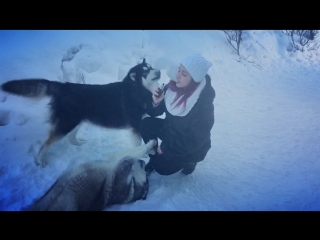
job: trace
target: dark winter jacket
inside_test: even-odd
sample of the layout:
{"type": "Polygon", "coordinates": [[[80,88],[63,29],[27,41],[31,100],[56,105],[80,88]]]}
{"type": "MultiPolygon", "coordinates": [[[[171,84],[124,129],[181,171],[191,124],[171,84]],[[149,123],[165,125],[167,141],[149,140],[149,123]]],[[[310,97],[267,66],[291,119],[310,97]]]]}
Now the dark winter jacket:
{"type": "Polygon", "coordinates": [[[204,88],[201,92],[197,101],[189,113],[185,116],[173,116],[167,111],[164,100],[158,106],[154,107],[150,104],[147,105],[147,113],[152,117],[160,116],[165,112],[166,115],[163,132],[165,137],[162,139],[161,147],[164,157],[179,161],[192,162],[198,162],[203,160],[211,146],[210,132],[214,123],[214,107],[213,103],[215,96],[215,91],[211,85],[211,79],[207,74],[206,79],[206,84],[204,88]]]}

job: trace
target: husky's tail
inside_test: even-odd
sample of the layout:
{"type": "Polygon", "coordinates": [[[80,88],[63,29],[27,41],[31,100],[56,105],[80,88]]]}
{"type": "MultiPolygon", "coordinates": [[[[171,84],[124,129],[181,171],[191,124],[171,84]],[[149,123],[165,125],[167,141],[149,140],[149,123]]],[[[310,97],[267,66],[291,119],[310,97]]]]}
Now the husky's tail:
{"type": "Polygon", "coordinates": [[[13,80],[6,82],[1,85],[1,89],[6,92],[21,96],[35,98],[40,98],[46,96],[51,96],[59,92],[60,87],[62,83],[55,81],[51,81],[44,79],[22,79],[20,80],[13,80]]]}

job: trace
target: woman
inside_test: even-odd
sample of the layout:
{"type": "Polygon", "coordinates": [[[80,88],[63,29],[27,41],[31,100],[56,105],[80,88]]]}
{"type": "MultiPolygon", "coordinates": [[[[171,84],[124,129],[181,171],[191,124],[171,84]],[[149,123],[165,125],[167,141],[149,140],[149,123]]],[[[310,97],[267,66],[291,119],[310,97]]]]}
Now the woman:
{"type": "Polygon", "coordinates": [[[151,139],[161,139],[161,145],[154,146],[157,150],[155,155],[149,155],[150,159],[145,168],[149,174],[154,170],[162,175],[170,175],[179,171],[185,174],[189,174],[193,172],[198,162],[203,160],[211,146],[210,132],[214,123],[214,108],[213,101],[215,97],[215,92],[211,84],[211,80],[207,72],[213,64],[198,54],[193,54],[183,59],[180,64],[176,77],[176,81],[171,80],[167,85],[167,89],[158,96],[159,88],[155,90],[152,96],[153,103],[147,104],[147,112],[150,116],[143,119],[141,126],[141,134],[145,144],[151,139]],[[155,117],[162,115],[165,111],[165,119],[155,117]]]}

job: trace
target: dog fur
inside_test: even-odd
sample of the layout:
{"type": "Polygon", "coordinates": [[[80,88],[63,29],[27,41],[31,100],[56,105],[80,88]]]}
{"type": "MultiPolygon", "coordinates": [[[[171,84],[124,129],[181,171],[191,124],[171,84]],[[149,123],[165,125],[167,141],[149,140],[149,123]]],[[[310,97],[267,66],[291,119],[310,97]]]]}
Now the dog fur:
{"type": "Polygon", "coordinates": [[[115,204],[123,204],[133,202],[142,199],[146,199],[148,191],[148,180],[145,169],[145,162],[139,158],[146,154],[155,154],[155,149],[156,141],[151,139],[148,143],[128,150],[117,152],[105,160],[87,162],[79,165],[71,167],[64,172],[43,196],[27,207],[22,209],[24,211],[99,211],[104,209],[108,206],[115,204]]]}
{"type": "Polygon", "coordinates": [[[141,145],[140,125],[143,115],[146,114],[146,102],[152,100],[152,93],[158,84],[161,74],[160,70],[152,68],[143,58],[143,61],[130,69],[123,81],[100,85],[94,85],[52,81],[44,79],[24,79],[7,81],[1,85],[3,91],[25,97],[34,98],[41,98],[47,96],[52,97],[49,104],[50,110],[50,118],[49,122],[51,125],[49,136],[40,148],[38,153],[34,157],[37,165],[45,166],[47,163],[46,158],[46,154],[50,145],[67,135],[73,145],[82,145],[86,141],[75,138],[82,122],[87,121],[100,126],[108,128],[130,128],[135,138],[141,145]]]}

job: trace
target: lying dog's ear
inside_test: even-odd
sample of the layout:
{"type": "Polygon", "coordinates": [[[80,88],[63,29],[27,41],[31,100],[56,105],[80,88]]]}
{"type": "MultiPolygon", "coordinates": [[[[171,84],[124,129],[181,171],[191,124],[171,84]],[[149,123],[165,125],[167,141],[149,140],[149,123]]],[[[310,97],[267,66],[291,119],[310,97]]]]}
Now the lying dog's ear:
{"type": "Polygon", "coordinates": [[[142,63],[144,64],[146,61],[144,57],[142,63]]]}
{"type": "Polygon", "coordinates": [[[132,169],[132,167],[134,163],[134,159],[129,157],[126,157],[122,159],[120,165],[121,170],[126,173],[129,173],[132,169]]]}

